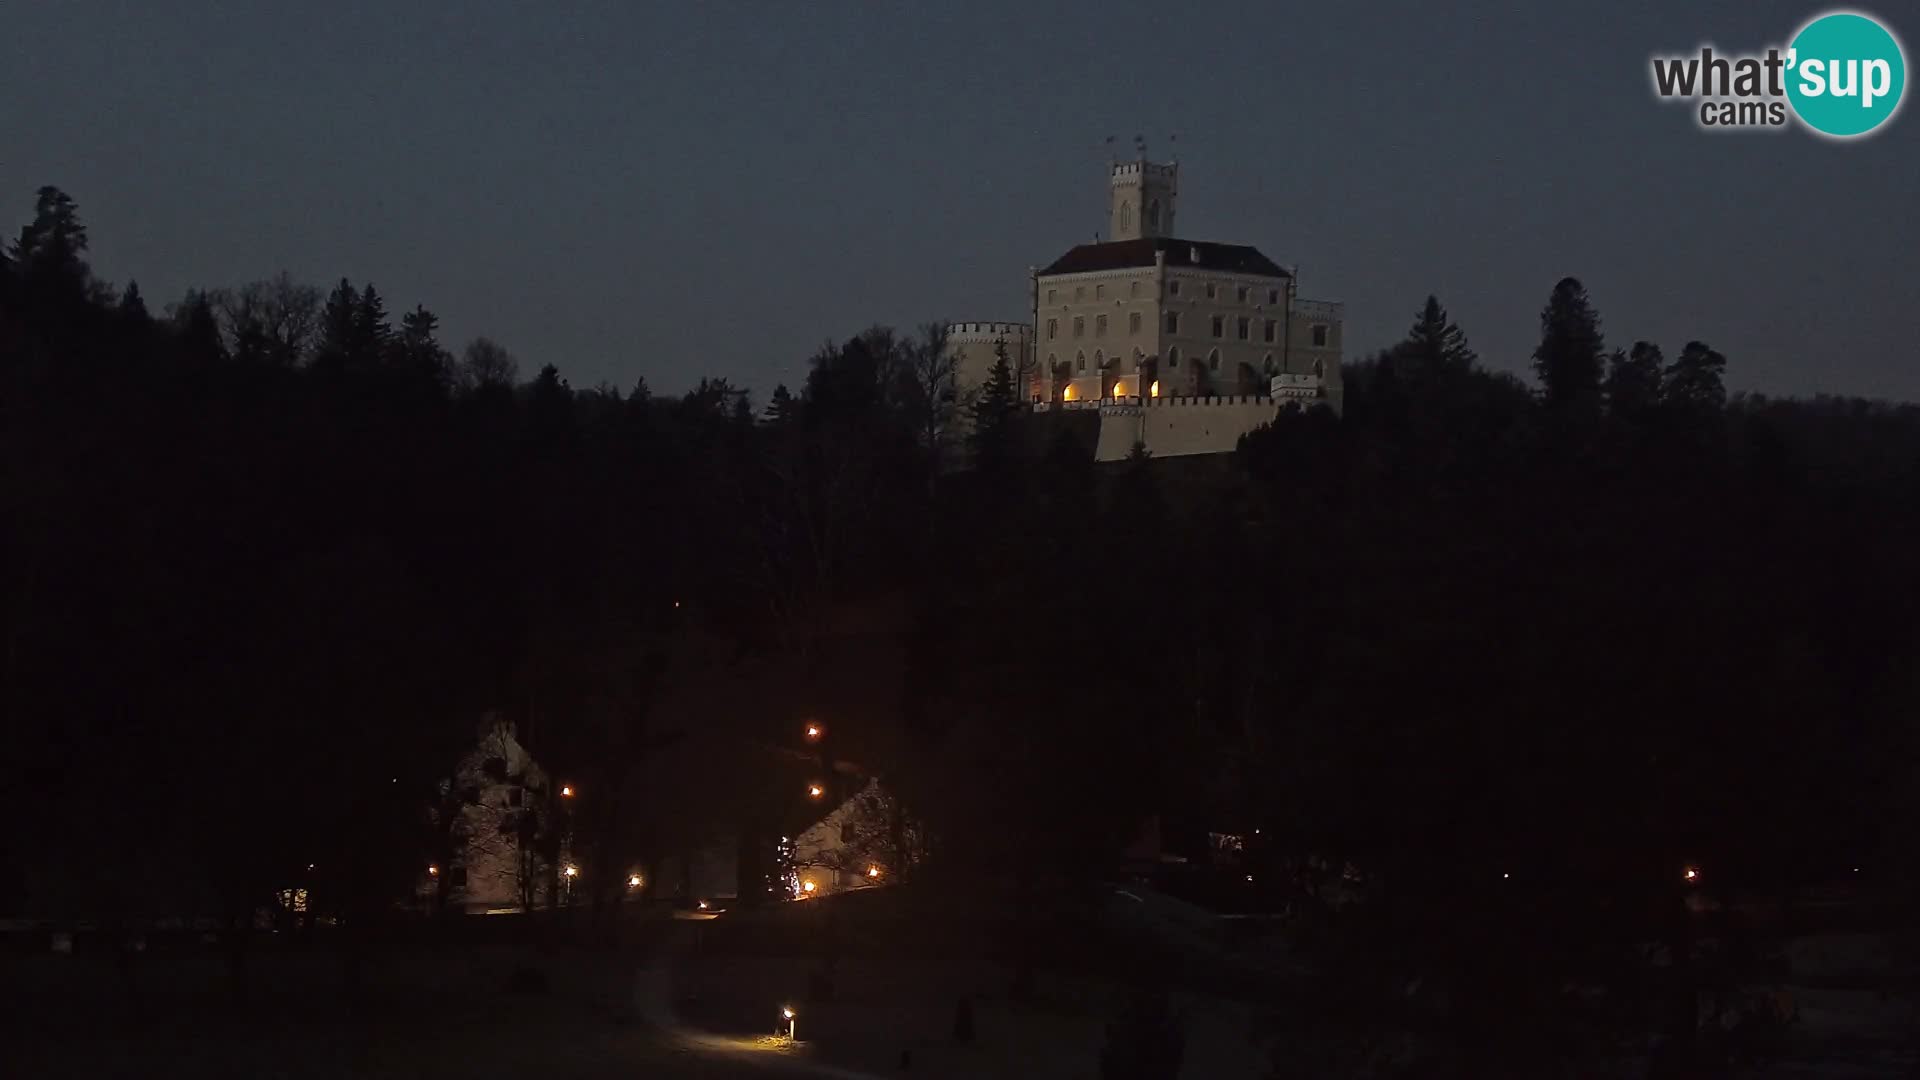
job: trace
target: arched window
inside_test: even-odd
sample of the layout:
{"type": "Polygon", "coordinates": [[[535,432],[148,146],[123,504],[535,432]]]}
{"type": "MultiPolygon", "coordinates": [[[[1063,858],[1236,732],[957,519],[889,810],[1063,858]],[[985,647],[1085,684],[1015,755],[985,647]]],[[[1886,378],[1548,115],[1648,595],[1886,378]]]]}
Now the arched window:
{"type": "Polygon", "coordinates": [[[1174,370],[1178,368],[1180,363],[1180,354],[1177,346],[1171,347],[1167,350],[1167,363],[1169,370],[1174,370]]]}
{"type": "Polygon", "coordinates": [[[1160,211],[1157,199],[1149,201],[1146,205],[1145,222],[1149,229],[1158,230],[1160,223],[1160,211]]]}
{"type": "Polygon", "coordinates": [[[1105,365],[1104,353],[1100,350],[1096,350],[1094,357],[1094,364],[1096,369],[1102,369],[1105,365]]]}
{"type": "Polygon", "coordinates": [[[1275,357],[1270,353],[1264,355],[1262,368],[1264,373],[1270,376],[1277,373],[1275,357]]]}
{"type": "Polygon", "coordinates": [[[1076,356],[1076,370],[1083,372],[1086,370],[1086,358],[1084,352],[1079,352],[1076,356]]]}
{"type": "Polygon", "coordinates": [[[1216,349],[1209,352],[1207,361],[1209,371],[1218,372],[1220,364],[1220,352],[1216,349]]]}
{"type": "Polygon", "coordinates": [[[1050,374],[1058,371],[1059,366],[1059,362],[1056,355],[1049,353],[1047,360],[1047,370],[1050,374]]]}
{"type": "Polygon", "coordinates": [[[1323,359],[1315,359],[1313,366],[1313,375],[1317,378],[1324,378],[1324,363],[1323,359]]]}
{"type": "Polygon", "coordinates": [[[1120,210],[1120,228],[1124,231],[1131,231],[1134,225],[1132,208],[1130,202],[1123,201],[1120,210]]]}

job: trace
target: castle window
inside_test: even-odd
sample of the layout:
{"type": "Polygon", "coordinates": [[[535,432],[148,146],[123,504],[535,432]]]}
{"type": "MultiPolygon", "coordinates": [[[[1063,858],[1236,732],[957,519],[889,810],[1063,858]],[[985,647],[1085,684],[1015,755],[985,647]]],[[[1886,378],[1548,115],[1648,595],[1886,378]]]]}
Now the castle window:
{"type": "Polygon", "coordinates": [[[1268,301],[1269,305],[1277,305],[1279,301],[1279,290],[1275,289],[1270,289],[1268,293],[1268,301]]]}
{"type": "Polygon", "coordinates": [[[1250,335],[1250,318],[1242,316],[1237,319],[1237,336],[1239,340],[1248,340],[1250,335]]]}
{"type": "Polygon", "coordinates": [[[1312,344],[1316,347],[1327,347],[1329,329],[1326,324],[1317,324],[1312,327],[1312,344]]]}
{"type": "Polygon", "coordinates": [[[1169,347],[1167,354],[1167,364],[1170,371],[1178,368],[1180,361],[1180,355],[1177,347],[1169,347]]]}
{"type": "Polygon", "coordinates": [[[1211,319],[1211,333],[1214,338],[1220,338],[1224,336],[1224,317],[1220,315],[1214,315],[1211,319]]]}
{"type": "Polygon", "coordinates": [[[1096,299],[1104,299],[1104,284],[1096,284],[1095,295],[1096,299]]]}
{"type": "Polygon", "coordinates": [[[1264,321],[1263,334],[1263,340],[1267,343],[1273,343],[1276,339],[1277,321],[1272,319],[1268,319],[1264,321]]]}
{"type": "Polygon", "coordinates": [[[1168,285],[1169,295],[1176,297],[1180,295],[1180,282],[1177,278],[1169,281],[1168,285]]]}
{"type": "Polygon", "coordinates": [[[1208,282],[1205,287],[1205,294],[1208,299],[1215,299],[1217,295],[1217,288],[1215,283],[1208,282]]]}
{"type": "Polygon", "coordinates": [[[1312,367],[1313,375],[1317,378],[1324,378],[1324,361],[1321,359],[1316,359],[1312,367]]]}
{"type": "Polygon", "coordinates": [[[1129,298],[1138,298],[1139,292],[1140,282],[1137,280],[1129,282],[1129,298]]]}
{"type": "Polygon", "coordinates": [[[1170,335],[1179,333],[1179,312],[1168,312],[1166,315],[1166,328],[1165,332],[1170,335]]]}
{"type": "Polygon", "coordinates": [[[1138,312],[1133,312],[1129,314],[1129,325],[1128,330],[1130,334],[1136,335],[1140,333],[1142,324],[1142,315],[1138,312]]]}
{"type": "Polygon", "coordinates": [[[1083,351],[1076,354],[1076,366],[1078,371],[1084,372],[1086,369],[1086,357],[1083,351]]]}
{"type": "Polygon", "coordinates": [[[1216,349],[1211,351],[1208,356],[1208,370],[1216,372],[1219,370],[1220,362],[1220,352],[1216,349]]]}
{"type": "Polygon", "coordinates": [[[1104,314],[1096,315],[1095,326],[1095,337],[1101,337],[1106,336],[1108,321],[1108,317],[1104,314]]]}
{"type": "Polygon", "coordinates": [[[1276,361],[1270,352],[1263,357],[1263,372],[1270,376],[1276,373],[1276,361]]]}
{"type": "Polygon", "coordinates": [[[1057,290],[1055,289],[1049,288],[1047,292],[1047,302],[1050,304],[1057,302],[1057,290]]]}
{"type": "Polygon", "coordinates": [[[1123,231],[1131,231],[1133,227],[1133,211],[1130,202],[1122,202],[1120,215],[1121,227],[1123,231]]]}
{"type": "Polygon", "coordinates": [[[1075,286],[1074,297],[1076,301],[1084,299],[1084,286],[1075,286]]]}
{"type": "MultiPolygon", "coordinates": [[[[1057,325],[1058,321],[1055,317],[1047,320],[1047,338],[1051,340],[1057,337],[1057,325]]],[[[1268,326],[1271,327],[1271,322],[1268,326]]]]}
{"type": "Polygon", "coordinates": [[[1056,355],[1049,353],[1047,360],[1047,372],[1057,374],[1060,365],[1056,355]]]}
{"type": "Polygon", "coordinates": [[[1084,316],[1075,316],[1073,320],[1073,337],[1077,339],[1084,336],[1085,328],[1085,321],[1084,316]]]}
{"type": "Polygon", "coordinates": [[[1249,288],[1243,285],[1237,288],[1237,301],[1244,304],[1249,300],[1249,288]]]}
{"type": "Polygon", "coordinates": [[[1160,209],[1157,199],[1149,202],[1146,209],[1145,221],[1148,228],[1158,230],[1160,223],[1160,209]]]}

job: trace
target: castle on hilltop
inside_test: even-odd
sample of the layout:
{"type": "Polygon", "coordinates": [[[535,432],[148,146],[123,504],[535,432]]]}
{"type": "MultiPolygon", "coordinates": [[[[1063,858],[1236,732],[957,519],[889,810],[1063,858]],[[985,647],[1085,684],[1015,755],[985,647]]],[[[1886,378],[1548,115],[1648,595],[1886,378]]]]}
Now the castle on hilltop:
{"type": "Polygon", "coordinates": [[[1142,158],[1110,164],[1109,241],[1076,246],[1043,268],[1029,270],[1030,323],[962,322],[952,324],[949,339],[962,395],[983,385],[998,350],[1004,349],[1036,413],[1097,409],[1100,418],[1096,460],[1120,460],[1140,444],[1157,457],[1230,452],[1242,435],[1270,421],[1289,400],[1341,409],[1342,304],[1297,296],[1297,268],[1281,266],[1252,246],[1180,239],[1175,232],[1179,164],[1150,162],[1142,158]]]}

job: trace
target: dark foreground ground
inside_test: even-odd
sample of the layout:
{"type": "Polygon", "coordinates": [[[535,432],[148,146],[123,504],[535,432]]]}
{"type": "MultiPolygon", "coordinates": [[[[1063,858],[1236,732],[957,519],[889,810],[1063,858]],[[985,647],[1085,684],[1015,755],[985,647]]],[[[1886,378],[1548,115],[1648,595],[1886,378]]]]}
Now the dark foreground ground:
{"type": "Polygon", "coordinates": [[[645,958],[642,942],[614,949],[464,943],[384,947],[366,961],[357,1002],[348,1000],[342,964],[332,950],[269,942],[252,956],[245,997],[235,1000],[222,955],[211,949],[155,948],[137,957],[126,977],[107,956],[37,954],[0,958],[0,1074],[11,1078],[188,1076],[196,1078],[483,1077],[763,1077],[789,1070],[774,1053],[757,1063],[688,1043],[644,1021],[633,1005],[633,971],[645,958]],[[544,984],[544,989],[513,989],[516,983],[544,984]]]}
{"type": "MultiPolygon", "coordinates": [[[[1324,1075],[1311,1027],[1284,1021],[1311,999],[1281,992],[1307,976],[1260,942],[1187,940],[1145,903],[1125,902],[1109,931],[1083,952],[1048,954],[1025,990],[1016,991],[1003,928],[971,918],[965,910],[928,910],[879,892],[698,922],[659,918],[624,927],[616,942],[497,919],[471,923],[462,932],[405,936],[370,947],[353,995],[337,939],[261,938],[238,998],[222,951],[197,941],[154,941],[123,969],[109,952],[83,947],[71,956],[38,949],[0,952],[0,1080],[17,1077],[543,1077],[733,1077],[823,1074],[819,1066],[948,1080],[980,1076],[1095,1080],[1111,1022],[1149,968],[1169,992],[1186,1038],[1183,1077],[1227,1080],[1324,1075]],[[801,1047],[769,1038],[784,1002],[800,1010],[801,1047]],[[955,1038],[959,1000],[969,1001],[968,1039],[955,1038]],[[1152,941],[1179,948],[1155,957],[1152,941]]],[[[1778,982],[1799,1013],[1773,1061],[1732,1074],[1767,1080],[1884,1080],[1920,1076],[1920,997],[1911,935],[1831,932],[1794,938],[1778,982]]],[[[1648,1063],[1630,1052],[1580,1075],[1645,1077],[1648,1063]]]]}

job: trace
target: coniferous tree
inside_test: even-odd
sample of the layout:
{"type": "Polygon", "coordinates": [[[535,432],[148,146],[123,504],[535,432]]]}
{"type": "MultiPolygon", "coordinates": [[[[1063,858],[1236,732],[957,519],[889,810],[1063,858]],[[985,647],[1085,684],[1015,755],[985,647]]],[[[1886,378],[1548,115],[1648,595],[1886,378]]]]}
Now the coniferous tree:
{"type": "Polygon", "coordinates": [[[437,340],[438,317],[422,305],[417,305],[415,309],[402,317],[402,327],[396,344],[398,357],[405,375],[437,385],[443,384],[447,377],[448,356],[437,340]]]}
{"type": "Polygon", "coordinates": [[[350,366],[356,349],[356,327],[361,305],[360,294],[344,276],[329,295],[321,312],[319,334],[315,355],[315,366],[323,370],[337,373],[350,366]]]}
{"type": "Polygon", "coordinates": [[[1722,380],[1727,358],[1702,342],[1689,341],[1676,361],[1665,370],[1662,388],[1662,401],[1669,406],[1687,410],[1717,411],[1724,407],[1726,395],[1722,380]]]}
{"type": "Polygon", "coordinates": [[[84,258],[88,245],[87,229],[80,219],[75,202],[59,188],[49,185],[40,188],[37,194],[35,216],[21,231],[13,246],[12,256],[24,276],[60,280],[83,281],[88,271],[84,258]]]}
{"type": "Polygon", "coordinates": [[[203,362],[223,360],[227,356],[212,296],[204,291],[190,289],[173,313],[173,321],[185,354],[194,361],[203,362]]]}
{"type": "Polygon", "coordinates": [[[784,384],[780,382],[772,393],[765,414],[765,420],[770,424],[779,425],[789,423],[798,417],[798,403],[784,384]]]}
{"type": "Polygon", "coordinates": [[[1477,354],[1469,345],[1464,332],[1452,321],[1435,296],[1430,295],[1411,328],[1396,360],[1400,374],[1418,382],[1429,382],[1445,377],[1465,374],[1477,363],[1477,354]]]}
{"type": "Polygon", "coordinates": [[[1658,345],[1643,341],[1634,342],[1630,352],[1615,350],[1610,360],[1605,390],[1609,408],[1614,415],[1622,417],[1643,416],[1658,405],[1661,399],[1664,357],[1658,345]]]}
{"type": "Polygon", "coordinates": [[[129,324],[144,325],[150,321],[150,315],[145,304],[136,280],[130,280],[120,298],[117,311],[120,317],[129,324]]]}
{"type": "Polygon", "coordinates": [[[369,283],[361,293],[353,319],[353,358],[357,367],[370,368],[381,360],[393,335],[383,301],[373,284],[369,283]]]}
{"type": "Polygon", "coordinates": [[[1604,348],[1600,321],[1582,284],[1571,276],[1557,283],[1541,316],[1542,339],[1533,356],[1534,368],[1541,384],[1543,401],[1551,409],[1562,414],[1591,412],[1597,409],[1602,381],[1604,348]]]}
{"type": "Polygon", "coordinates": [[[996,342],[994,361],[989,370],[988,377],[972,407],[973,428],[971,438],[974,460],[977,467],[990,468],[1003,464],[1010,451],[1011,426],[1018,408],[1017,391],[1014,384],[1011,362],[1004,342],[996,342]]]}

